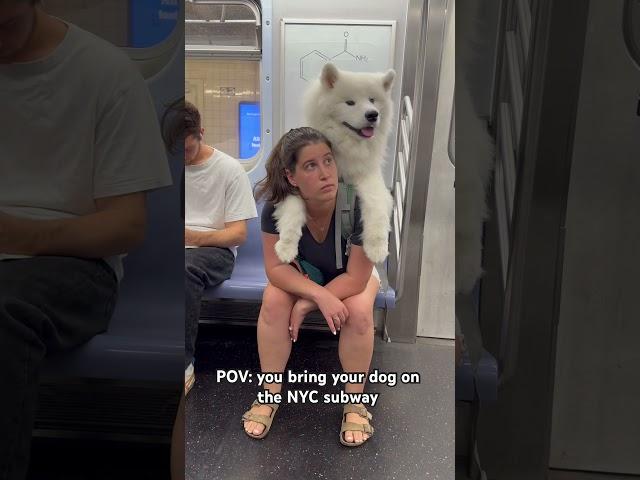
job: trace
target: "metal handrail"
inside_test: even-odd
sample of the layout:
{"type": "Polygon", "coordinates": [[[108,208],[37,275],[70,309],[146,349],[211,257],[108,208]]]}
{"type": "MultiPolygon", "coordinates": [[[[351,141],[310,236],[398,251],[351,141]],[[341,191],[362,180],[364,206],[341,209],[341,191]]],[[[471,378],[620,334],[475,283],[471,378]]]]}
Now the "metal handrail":
{"type": "Polygon", "coordinates": [[[520,34],[520,38],[522,45],[522,50],[524,53],[524,60],[527,60],[530,42],[531,22],[531,14],[528,2],[527,0],[516,0],[516,11],[520,34]]]}
{"type": "Polygon", "coordinates": [[[409,121],[409,129],[411,129],[413,125],[413,110],[409,96],[405,96],[403,99],[404,112],[405,112],[407,117],[409,121]]]}
{"type": "Polygon", "coordinates": [[[455,167],[455,88],[454,90],[453,101],[453,105],[451,115],[451,119],[449,129],[448,145],[447,150],[450,163],[455,167]]]}
{"type": "Polygon", "coordinates": [[[513,212],[515,193],[515,184],[516,180],[515,165],[515,152],[516,146],[513,141],[510,109],[508,103],[501,103],[499,113],[499,122],[500,134],[499,136],[504,177],[508,217],[510,221],[513,216],[513,212]]]}
{"type": "Polygon", "coordinates": [[[247,19],[238,19],[234,20],[234,19],[229,20],[225,19],[224,20],[220,19],[186,19],[184,23],[191,24],[253,24],[257,23],[253,20],[247,19]]]}
{"type": "Polygon", "coordinates": [[[504,189],[504,175],[501,158],[497,160],[495,168],[495,190],[496,212],[500,253],[503,289],[506,288],[507,275],[510,249],[508,224],[509,226],[508,215],[506,205],[506,197],[504,189]]]}
{"type": "MultiPolygon", "coordinates": [[[[394,173],[393,206],[393,226],[395,248],[397,267],[398,272],[402,271],[402,232],[405,219],[405,211],[408,186],[407,171],[409,167],[409,162],[411,147],[413,123],[413,109],[411,100],[409,96],[405,96],[402,100],[401,105],[399,128],[399,138],[395,169],[394,173]]],[[[396,286],[396,297],[399,298],[402,293],[402,282],[396,286]]]]}
{"type": "MultiPolygon", "coordinates": [[[[187,0],[189,3],[207,5],[219,5],[223,7],[230,5],[240,5],[245,6],[251,10],[255,17],[257,26],[261,26],[261,15],[259,5],[255,1],[251,0],[187,0]]],[[[228,20],[225,20],[221,23],[228,22],[228,20]]]]}
{"type": "Polygon", "coordinates": [[[516,47],[516,38],[513,31],[506,32],[505,40],[506,44],[507,76],[511,95],[512,107],[513,107],[516,138],[516,144],[519,144],[520,138],[522,120],[523,102],[524,104],[521,78],[518,59],[518,50],[516,47]]]}
{"type": "Polygon", "coordinates": [[[196,44],[189,44],[185,42],[185,52],[194,55],[208,55],[237,58],[260,59],[261,50],[261,33],[262,17],[259,4],[253,0],[186,0],[193,4],[208,5],[219,5],[223,7],[220,19],[185,19],[185,23],[190,24],[255,24],[256,30],[256,47],[238,46],[223,46],[196,44]],[[225,7],[230,5],[239,5],[244,6],[250,9],[254,15],[256,21],[243,19],[233,20],[226,19],[225,7]]]}

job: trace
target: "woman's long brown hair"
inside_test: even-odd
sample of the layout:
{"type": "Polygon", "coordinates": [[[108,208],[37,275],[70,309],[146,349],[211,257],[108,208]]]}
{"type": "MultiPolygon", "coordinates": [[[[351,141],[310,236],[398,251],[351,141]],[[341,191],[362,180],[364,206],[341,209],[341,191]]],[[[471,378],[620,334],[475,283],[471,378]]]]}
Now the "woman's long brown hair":
{"type": "Polygon", "coordinates": [[[265,196],[270,203],[276,203],[280,202],[290,195],[299,195],[298,189],[290,184],[287,178],[286,169],[294,173],[297,162],[299,152],[303,147],[314,144],[324,143],[331,149],[331,142],[320,132],[310,127],[299,127],[291,130],[283,135],[272,151],[266,163],[267,176],[255,185],[255,197],[258,201],[265,196]]]}

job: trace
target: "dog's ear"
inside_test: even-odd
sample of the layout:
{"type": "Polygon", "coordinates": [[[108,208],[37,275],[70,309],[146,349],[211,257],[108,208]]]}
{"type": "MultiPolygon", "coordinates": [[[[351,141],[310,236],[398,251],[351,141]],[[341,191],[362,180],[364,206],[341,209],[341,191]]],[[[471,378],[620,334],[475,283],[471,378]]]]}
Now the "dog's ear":
{"type": "Polygon", "coordinates": [[[339,73],[337,68],[333,63],[328,63],[323,66],[320,78],[321,78],[321,82],[324,87],[329,89],[333,88],[338,78],[339,73]]]}
{"type": "Polygon", "coordinates": [[[393,84],[394,79],[396,74],[395,70],[391,69],[388,70],[388,71],[383,74],[382,80],[383,86],[385,91],[389,91],[393,84]]]}

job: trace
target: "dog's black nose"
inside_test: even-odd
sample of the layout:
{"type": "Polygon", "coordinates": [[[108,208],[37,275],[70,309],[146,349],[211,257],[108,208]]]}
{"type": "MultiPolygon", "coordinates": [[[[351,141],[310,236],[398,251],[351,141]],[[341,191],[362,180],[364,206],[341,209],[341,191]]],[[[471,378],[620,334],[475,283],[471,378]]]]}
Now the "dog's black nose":
{"type": "Polygon", "coordinates": [[[365,114],[365,118],[370,122],[375,122],[377,119],[379,114],[378,111],[372,110],[371,111],[367,111],[365,114]]]}

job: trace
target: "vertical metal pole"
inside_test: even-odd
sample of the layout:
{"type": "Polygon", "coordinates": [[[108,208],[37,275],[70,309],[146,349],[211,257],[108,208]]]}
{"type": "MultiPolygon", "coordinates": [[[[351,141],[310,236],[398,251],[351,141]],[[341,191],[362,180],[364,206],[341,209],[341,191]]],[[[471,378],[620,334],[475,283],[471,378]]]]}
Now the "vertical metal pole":
{"type": "Polygon", "coordinates": [[[391,341],[415,342],[417,330],[417,320],[425,212],[429,177],[433,147],[442,54],[447,13],[447,0],[431,0],[423,11],[423,21],[419,52],[425,53],[418,57],[414,101],[414,130],[410,152],[406,204],[402,231],[401,248],[403,261],[399,268],[397,280],[402,283],[402,295],[396,302],[396,307],[387,313],[386,331],[391,341]]]}

